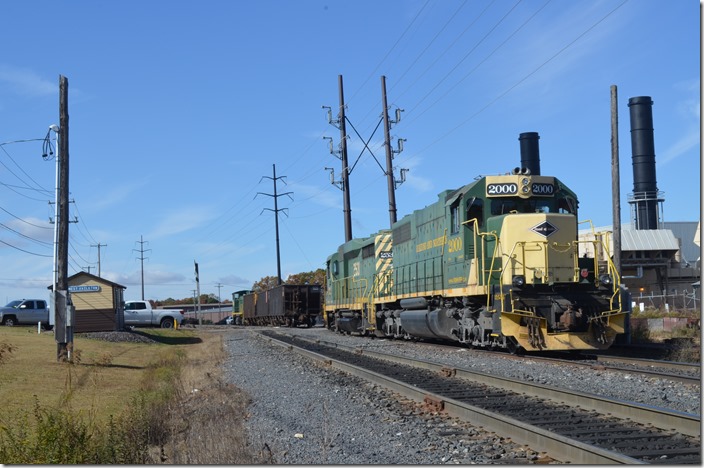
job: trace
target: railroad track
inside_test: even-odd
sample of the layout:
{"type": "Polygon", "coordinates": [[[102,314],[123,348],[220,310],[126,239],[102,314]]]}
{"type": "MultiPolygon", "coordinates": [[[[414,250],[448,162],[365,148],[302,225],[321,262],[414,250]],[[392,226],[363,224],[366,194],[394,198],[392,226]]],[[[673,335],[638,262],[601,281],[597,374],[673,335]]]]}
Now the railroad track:
{"type": "Polygon", "coordinates": [[[453,368],[429,362],[411,360],[407,358],[295,337],[272,331],[261,331],[262,335],[307,356],[347,372],[372,381],[402,395],[459,418],[493,431],[536,450],[544,451],[557,460],[579,464],[638,463],[701,464],[701,419],[691,415],[604,398],[496,377],[482,373],[453,368]]]}
{"type": "MultiPolygon", "coordinates": [[[[563,365],[571,365],[596,368],[603,370],[608,370],[631,374],[643,375],[651,377],[668,379],[677,382],[688,384],[699,385],[701,381],[701,364],[675,362],[671,361],[620,356],[603,354],[582,354],[574,355],[558,352],[543,354],[531,354],[529,358],[536,361],[548,362],[563,365]]],[[[526,356],[498,352],[496,357],[519,361],[527,359],[526,356]]],[[[458,345],[444,343],[422,342],[427,346],[443,348],[452,347],[463,347],[458,345]]]]}
{"type": "Polygon", "coordinates": [[[701,366],[698,364],[667,361],[648,359],[613,356],[603,356],[596,356],[596,360],[603,368],[610,369],[637,374],[641,374],[668,379],[688,384],[701,384],[701,366]]]}
{"type": "MultiPolygon", "coordinates": [[[[698,364],[618,356],[596,355],[585,355],[575,356],[565,359],[565,358],[531,355],[530,359],[537,361],[549,362],[562,365],[569,365],[589,367],[626,373],[666,379],[687,384],[697,385],[701,383],[701,366],[698,364]]],[[[507,354],[502,354],[501,358],[508,359],[523,360],[527,357],[507,354]]]]}

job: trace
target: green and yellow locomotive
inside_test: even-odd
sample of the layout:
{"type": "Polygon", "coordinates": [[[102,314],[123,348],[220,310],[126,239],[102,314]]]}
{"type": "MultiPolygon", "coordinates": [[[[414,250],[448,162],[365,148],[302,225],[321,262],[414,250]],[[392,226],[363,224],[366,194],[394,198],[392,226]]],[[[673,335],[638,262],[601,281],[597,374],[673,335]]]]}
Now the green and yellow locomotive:
{"type": "MultiPolygon", "coordinates": [[[[387,337],[450,340],[476,347],[496,347],[519,351],[607,349],[624,329],[630,301],[622,296],[618,275],[612,262],[601,263],[595,258],[579,257],[577,196],[557,178],[540,175],[537,133],[521,133],[521,156],[525,169],[515,168],[511,174],[482,177],[458,189],[441,192],[437,202],[406,216],[394,224],[391,230],[384,230],[364,239],[354,239],[342,245],[327,261],[327,287],[325,297],[325,319],[328,327],[341,332],[387,337]]],[[[587,251],[598,252],[608,248],[605,237],[596,236],[587,251]]]]}

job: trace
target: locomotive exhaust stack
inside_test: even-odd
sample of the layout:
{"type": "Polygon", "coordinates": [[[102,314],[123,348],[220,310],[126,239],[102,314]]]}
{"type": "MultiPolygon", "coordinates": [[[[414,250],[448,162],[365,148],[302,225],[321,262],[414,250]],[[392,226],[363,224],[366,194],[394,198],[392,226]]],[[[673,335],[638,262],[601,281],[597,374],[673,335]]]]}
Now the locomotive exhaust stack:
{"type": "Polygon", "coordinates": [[[654,230],[659,228],[659,214],[658,203],[664,201],[659,197],[656,178],[654,142],[654,135],[652,109],[653,102],[650,96],[630,97],[628,104],[630,112],[631,138],[634,188],[629,203],[633,205],[634,225],[637,230],[654,230]]]}
{"type": "Polygon", "coordinates": [[[529,174],[536,175],[541,175],[540,170],[539,141],[539,134],[536,132],[526,132],[519,135],[521,159],[521,168],[525,168],[529,170],[529,174]]]}

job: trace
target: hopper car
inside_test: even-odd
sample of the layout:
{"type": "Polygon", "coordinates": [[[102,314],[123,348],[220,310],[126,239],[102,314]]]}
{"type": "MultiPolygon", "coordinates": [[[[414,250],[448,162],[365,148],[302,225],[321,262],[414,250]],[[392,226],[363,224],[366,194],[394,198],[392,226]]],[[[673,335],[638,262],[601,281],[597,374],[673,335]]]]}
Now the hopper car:
{"type": "Polygon", "coordinates": [[[304,326],[310,327],[314,325],[322,313],[322,301],[323,293],[320,285],[304,285],[284,284],[262,292],[257,292],[246,290],[233,292],[233,315],[235,324],[266,326],[287,326],[291,327],[304,326]]]}

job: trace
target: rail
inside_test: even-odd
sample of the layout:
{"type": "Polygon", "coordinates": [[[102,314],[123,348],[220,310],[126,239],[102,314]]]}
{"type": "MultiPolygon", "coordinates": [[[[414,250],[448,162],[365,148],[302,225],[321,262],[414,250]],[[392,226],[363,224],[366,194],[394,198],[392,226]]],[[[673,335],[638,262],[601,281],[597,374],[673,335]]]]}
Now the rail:
{"type": "MultiPolygon", "coordinates": [[[[450,394],[460,396],[462,381],[481,384],[540,399],[553,401],[573,408],[577,411],[594,411],[622,419],[623,431],[637,433],[641,429],[632,426],[635,421],[646,427],[653,426],[663,430],[654,437],[679,437],[677,433],[693,437],[696,441],[681,449],[676,447],[656,449],[676,456],[701,452],[697,441],[701,434],[700,417],[587,394],[576,391],[562,389],[493,376],[485,373],[448,367],[439,363],[409,359],[402,356],[369,351],[315,340],[287,337],[278,338],[267,334],[269,339],[276,341],[282,339],[281,345],[333,367],[374,382],[419,402],[433,401],[446,413],[498,433],[519,443],[526,444],[535,450],[544,450],[551,456],[567,462],[586,464],[619,463],[641,463],[639,459],[626,455],[632,447],[628,445],[618,448],[619,452],[601,448],[596,444],[581,442],[563,434],[558,430],[551,430],[516,419],[504,411],[493,411],[442,393],[443,386],[450,385],[450,394]],[[371,366],[365,362],[364,356],[376,360],[377,364],[371,366]],[[417,372],[398,370],[402,366],[412,366],[417,372]],[[430,370],[435,377],[423,374],[430,370]],[[345,358],[338,351],[344,351],[345,358]],[[388,362],[385,367],[380,362],[388,362]],[[387,375],[392,370],[399,371],[387,375]]],[[[544,418],[543,412],[537,411],[537,420],[544,418]]],[[[630,436],[624,435],[622,439],[627,441],[630,436]]],[[[520,404],[517,399],[512,405],[520,404]]]]}

